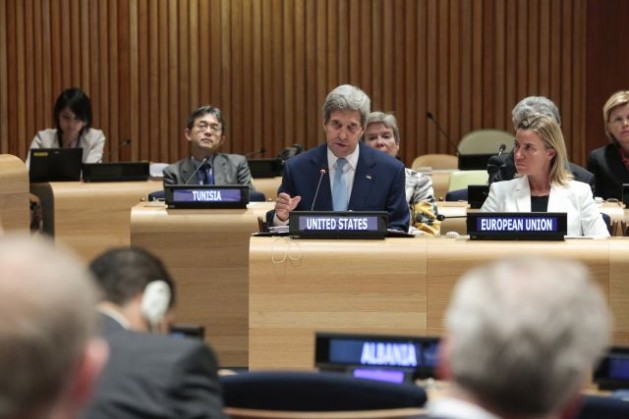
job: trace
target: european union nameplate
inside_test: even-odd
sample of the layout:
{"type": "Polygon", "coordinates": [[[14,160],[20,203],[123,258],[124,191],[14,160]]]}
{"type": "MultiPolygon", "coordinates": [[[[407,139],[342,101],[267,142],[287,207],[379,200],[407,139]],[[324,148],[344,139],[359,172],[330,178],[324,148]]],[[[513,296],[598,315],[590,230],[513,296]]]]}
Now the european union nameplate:
{"type": "Polygon", "coordinates": [[[355,212],[351,211],[343,212],[321,211],[294,211],[290,213],[289,224],[289,234],[297,238],[343,239],[384,239],[387,232],[387,227],[388,215],[386,211],[366,212],[355,212]]]}
{"type": "Polygon", "coordinates": [[[567,230],[567,213],[490,213],[476,212],[478,213],[467,213],[467,229],[471,239],[504,240],[564,240],[567,230]]]}
{"type": "Polygon", "coordinates": [[[175,186],[165,186],[165,200],[168,208],[181,209],[245,209],[249,201],[249,190],[247,186],[243,186],[235,185],[231,186],[215,185],[175,185],[175,186]]]}

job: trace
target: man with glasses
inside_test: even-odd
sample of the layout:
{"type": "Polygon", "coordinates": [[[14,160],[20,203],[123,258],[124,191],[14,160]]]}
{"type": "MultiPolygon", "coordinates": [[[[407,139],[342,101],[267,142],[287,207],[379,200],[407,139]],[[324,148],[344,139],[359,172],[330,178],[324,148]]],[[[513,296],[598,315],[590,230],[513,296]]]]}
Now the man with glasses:
{"type": "Polygon", "coordinates": [[[190,143],[191,151],[191,156],[168,166],[164,170],[163,186],[190,184],[188,185],[247,185],[251,192],[255,192],[250,171],[246,158],[241,155],[219,153],[218,150],[226,140],[226,126],[221,109],[206,105],[198,108],[189,116],[185,136],[190,143]]]}
{"type": "Polygon", "coordinates": [[[323,106],[323,127],[326,137],[326,143],[285,161],[282,183],[279,189],[274,211],[267,213],[267,224],[272,225],[287,225],[290,211],[296,210],[335,211],[388,211],[388,228],[407,232],[409,226],[410,214],[405,195],[405,174],[404,165],[393,157],[372,148],[359,141],[363,135],[366,119],[370,111],[370,98],[360,89],[351,85],[342,85],[329,92],[323,106]]]}

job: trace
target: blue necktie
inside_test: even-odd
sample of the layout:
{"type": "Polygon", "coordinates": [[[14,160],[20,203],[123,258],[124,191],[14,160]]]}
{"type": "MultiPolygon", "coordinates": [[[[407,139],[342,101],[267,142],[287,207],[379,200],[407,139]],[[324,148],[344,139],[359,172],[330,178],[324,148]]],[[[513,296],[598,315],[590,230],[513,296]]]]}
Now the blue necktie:
{"type": "Polygon", "coordinates": [[[334,211],[346,211],[348,207],[348,203],[349,199],[346,186],[345,179],[343,175],[343,169],[347,161],[344,157],[337,160],[336,169],[334,178],[332,191],[333,207],[334,211]]]}
{"type": "Polygon", "coordinates": [[[214,178],[213,169],[211,165],[207,164],[206,171],[206,184],[210,185],[214,185],[214,178]]]}

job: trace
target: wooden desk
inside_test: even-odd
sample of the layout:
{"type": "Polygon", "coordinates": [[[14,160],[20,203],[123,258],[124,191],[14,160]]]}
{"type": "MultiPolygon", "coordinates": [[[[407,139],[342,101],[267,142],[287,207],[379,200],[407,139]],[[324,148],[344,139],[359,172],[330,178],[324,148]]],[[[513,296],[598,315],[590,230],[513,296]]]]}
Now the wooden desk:
{"type": "Polygon", "coordinates": [[[24,163],[18,157],[7,154],[0,154],[0,228],[9,231],[28,231],[30,222],[29,203],[29,184],[28,171],[24,163]]]}
{"type": "Polygon", "coordinates": [[[620,237],[607,240],[579,240],[560,242],[476,242],[441,238],[388,239],[384,241],[340,241],[294,240],[252,236],[250,244],[249,283],[249,369],[279,368],[312,368],[314,361],[314,331],[328,331],[412,335],[440,335],[443,331],[443,318],[454,284],[461,275],[471,267],[511,255],[531,255],[538,254],[577,259],[586,264],[605,293],[615,320],[613,340],[618,344],[629,344],[629,282],[626,274],[629,270],[629,240],[620,237]]]}
{"type": "Polygon", "coordinates": [[[31,188],[38,191],[38,196],[48,196],[54,208],[54,232],[55,240],[75,250],[84,261],[88,262],[102,252],[112,247],[129,245],[130,232],[129,227],[130,212],[132,207],[146,197],[148,193],[163,189],[161,179],[141,182],[56,182],[32,184],[31,188]]]}
{"type": "MultiPolygon", "coordinates": [[[[444,235],[448,232],[453,231],[463,235],[467,235],[466,215],[468,211],[480,211],[477,209],[472,210],[468,209],[468,203],[463,201],[453,202],[441,201],[437,203],[439,214],[443,215],[447,218],[441,222],[441,234],[444,235]]],[[[612,234],[618,236],[622,236],[622,230],[620,227],[621,223],[629,221],[629,210],[625,210],[621,204],[617,203],[603,203],[599,205],[600,211],[609,215],[611,220],[613,229],[612,234]]]]}
{"type": "Polygon", "coordinates": [[[177,302],[176,306],[177,322],[205,325],[207,341],[217,353],[222,367],[241,367],[248,364],[248,264],[249,240],[252,233],[258,231],[258,216],[263,217],[266,211],[273,208],[274,203],[254,202],[245,210],[167,210],[163,203],[140,203],[131,209],[131,244],[144,247],[162,259],[177,284],[177,302]]]}

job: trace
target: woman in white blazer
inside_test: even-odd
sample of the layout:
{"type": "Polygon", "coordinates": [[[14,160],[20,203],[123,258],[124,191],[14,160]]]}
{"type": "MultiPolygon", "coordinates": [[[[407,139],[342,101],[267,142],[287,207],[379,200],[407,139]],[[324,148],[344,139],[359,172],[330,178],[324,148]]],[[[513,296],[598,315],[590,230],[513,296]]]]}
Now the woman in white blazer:
{"type": "MultiPolygon", "coordinates": [[[[103,131],[91,128],[92,118],[92,112],[90,98],[79,88],[70,88],[63,91],[57,99],[55,105],[53,115],[56,127],[55,129],[46,129],[38,132],[32,142],[29,149],[50,148],[68,148],[79,147],[83,149],[83,163],[96,163],[102,161],[105,138],[103,131]]],[[[25,163],[30,167],[30,150],[25,163]]]]}
{"type": "Polygon", "coordinates": [[[537,114],[522,121],[518,127],[513,151],[517,173],[517,177],[509,181],[496,182],[491,185],[489,195],[480,211],[487,212],[567,212],[567,235],[572,236],[588,236],[609,237],[609,232],[593,199],[591,190],[588,184],[572,180],[572,175],[567,169],[567,153],[562,133],[556,121],[548,116],[537,114]]]}

